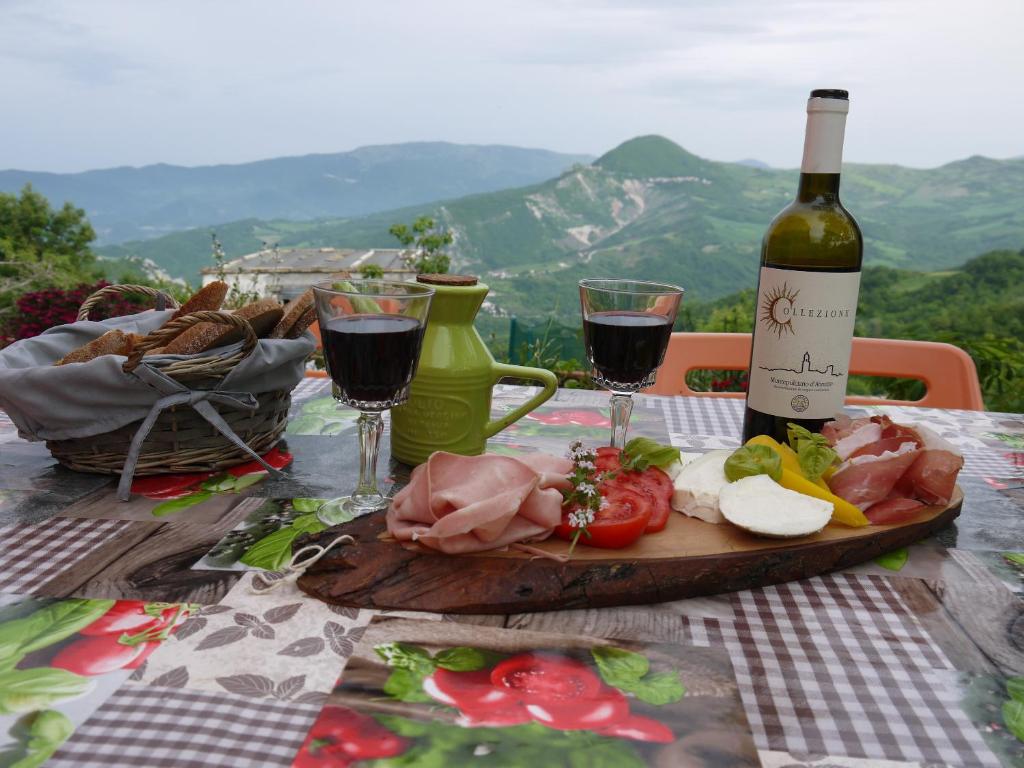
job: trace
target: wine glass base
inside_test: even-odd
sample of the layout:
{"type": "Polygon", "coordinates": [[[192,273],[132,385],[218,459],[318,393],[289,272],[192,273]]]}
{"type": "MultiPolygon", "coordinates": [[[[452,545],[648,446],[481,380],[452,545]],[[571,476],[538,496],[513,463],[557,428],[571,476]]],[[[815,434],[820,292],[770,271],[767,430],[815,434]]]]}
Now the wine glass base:
{"type": "Polygon", "coordinates": [[[358,517],[387,508],[391,499],[383,496],[369,499],[365,497],[357,498],[350,495],[329,500],[322,504],[317,510],[316,514],[319,521],[328,526],[335,526],[352,520],[358,517]]]}

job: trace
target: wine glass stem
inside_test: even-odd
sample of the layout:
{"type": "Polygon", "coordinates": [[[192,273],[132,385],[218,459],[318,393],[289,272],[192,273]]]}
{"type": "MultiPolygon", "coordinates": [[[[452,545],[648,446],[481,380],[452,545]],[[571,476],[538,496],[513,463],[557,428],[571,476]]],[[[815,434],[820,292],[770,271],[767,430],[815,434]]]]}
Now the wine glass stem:
{"type": "Polygon", "coordinates": [[[353,501],[356,506],[365,506],[380,502],[382,497],[377,487],[376,475],[379,447],[383,431],[383,421],[380,411],[362,412],[357,421],[359,437],[360,461],[360,468],[358,485],[353,495],[353,501]]]}
{"type": "Polygon", "coordinates": [[[610,400],[611,418],[611,446],[620,449],[625,449],[626,435],[633,404],[632,398],[630,394],[613,393],[610,400]]]}

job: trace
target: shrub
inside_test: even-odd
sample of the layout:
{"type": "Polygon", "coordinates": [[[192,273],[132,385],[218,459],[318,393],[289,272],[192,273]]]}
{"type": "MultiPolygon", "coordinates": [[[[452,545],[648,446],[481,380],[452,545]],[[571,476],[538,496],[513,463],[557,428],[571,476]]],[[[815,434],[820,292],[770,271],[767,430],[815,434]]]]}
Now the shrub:
{"type": "MultiPolygon", "coordinates": [[[[26,293],[16,299],[16,312],[0,333],[0,346],[22,339],[33,337],[50,328],[75,321],[80,306],[92,293],[110,284],[102,280],[94,284],[83,284],[71,289],[52,288],[26,293]]],[[[90,320],[136,313],[152,307],[152,303],[147,299],[134,300],[129,296],[116,295],[109,297],[91,313],[90,320]]]]}

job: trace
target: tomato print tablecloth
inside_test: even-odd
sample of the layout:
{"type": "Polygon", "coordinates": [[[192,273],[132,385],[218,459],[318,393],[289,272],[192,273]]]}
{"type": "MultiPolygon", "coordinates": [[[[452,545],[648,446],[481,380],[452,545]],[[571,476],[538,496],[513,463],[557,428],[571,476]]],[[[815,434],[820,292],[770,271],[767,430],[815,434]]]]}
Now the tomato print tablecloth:
{"type": "MultiPolygon", "coordinates": [[[[641,607],[494,617],[379,614],[321,604],[287,584],[265,595],[251,589],[255,572],[287,562],[293,540],[313,526],[316,501],[350,489],[356,472],[355,414],[335,408],[324,380],[307,380],[296,390],[288,433],[277,458],[286,475],[274,481],[253,470],[149,483],[128,503],[117,502],[110,480],[60,469],[41,445],[24,442],[0,412],[0,765],[117,766],[280,766],[390,764],[574,765],[955,766],[1023,766],[1024,757],[1024,415],[881,406],[896,421],[924,422],[964,452],[962,517],[933,538],[842,573],[736,593],[641,607]],[[486,682],[506,665],[540,650],[595,686],[588,704],[566,709],[526,693],[484,711],[472,691],[450,689],[460,679],[486,682]]],[[[633,430],[696,452],[739,445],[741,400],[640,397],[633,430]]],[[[562,389],[548,405],[491,441],[492,451],[557,450],[575,436],[599,442],[607,429],[603,394],[562,389]]],[[[528,390],[501,386],[494,402],[498,411],[522,400],[528,390]]],[[[391,464],[387,483],[401,485],[404,469],[391,464]]]]}

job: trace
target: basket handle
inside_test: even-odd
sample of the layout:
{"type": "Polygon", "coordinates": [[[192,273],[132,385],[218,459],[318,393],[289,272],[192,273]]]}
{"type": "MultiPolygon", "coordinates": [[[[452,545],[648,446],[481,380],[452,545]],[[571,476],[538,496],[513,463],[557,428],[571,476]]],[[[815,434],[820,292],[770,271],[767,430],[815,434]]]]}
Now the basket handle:
{"type": "Polygon", "coordinates": [[[159,301],[162,297],[164,301],[170,308],[175,309],[179,307],[178,302],[168,294],[148,286],[120,284],[118,285],[110,285],[100,289],[88,297],[82,304],[78,312],[77,320],[82,321],[88,319],[89,312],[107,296],[119,294],[140,295],[148,296],[159,301]]]}
{"type": "Polygon", "coordinates": [[[241,360],[252,352],[258,340],[256,334],[247,320],[236,315],[220,311],[200,311],[183,316],[168,322],[135,345],[122,368],[124,372],[130,373],[139,365],[145,353],[164,345],[187,329],[199,323],[211,323],[232,326],[244,333],[241,360]]]}

